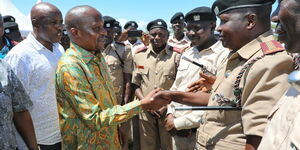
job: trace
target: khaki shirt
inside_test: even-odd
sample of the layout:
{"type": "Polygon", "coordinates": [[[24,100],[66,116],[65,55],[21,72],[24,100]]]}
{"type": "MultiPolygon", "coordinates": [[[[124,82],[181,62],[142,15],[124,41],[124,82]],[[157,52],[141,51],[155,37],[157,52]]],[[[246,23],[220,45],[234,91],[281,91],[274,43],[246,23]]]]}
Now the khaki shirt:
{"type": "MultiPolygon", "coordinates": [[[[197,149],[226,149],[237,150],[244,149],[246,142],[246,135],[264,136],[263,135],[266,124],[268,115],[273,107],[276,103],[279,97],[283,95],[288,86],[286,79],[288,75],[293,69],[293,62],[291,57],[284,51],[268,55],[257,61],[248,69],[242,77],[240,85],[239,85],[242,90],[241,101],[242,111],[205,111],[202,121],[198,129],[196,145],[197,149]]],[[[230,100],[235,100],[234,92],[234,83],[244,64],[251,60],[263,55],[262,49],[260,43],[275,40],[270,30],[250,42],[231,55],[227,61],[222,67],[212,88],[212,93],[207,106],[220,106],[231,105],[228,103],[217,100],[216,94],[222,95],[230,100]]]]}
{"type": "Polygon", "coordinates": [[[110,79],[111,77],[113,84],[116,94],[119,105],[123,100],[124,88],[124,77],[123,73],[126,73],[131,74],[133,69],[132,59],[132,55],[130,49],[127,48],[123,45],[114,42],[108,46],[107,47],[102,53],[103,56],[109,69],[110,79]],[[120,57],[124,63],[124,65],[121,64],[120,57]],[[117,52],[119,54],[120,58],[117,56],[117,52]]]}
{"type": "MultiPolygon", "coordinates": [[[[229,53],[228,49],[223,47],[221,42],[219,41],[210,47],[210,48],[199,51],[195,46],[191,48],[184,53],[182,55],[196,62],[205,66],[209,72],[216,74],[217,73],[217,69],[220,64],[225,61],[229,53]]],[[[176,79],[173,84],[170,90],[175,91],[186,91],[188,85],[200,78],[199,74],[202,70],[201,68],[181,58],[176,77],[176,79]]],[[[182,104],[174,102],[170,102],[172,103],[168,107],[168,113],[172,113],[175,117],[174,122],[175,127],[177,130],[194,128],[199,126],[201,117],[204,111],[175,111],[173,107],[182,106],[187,106],[182,104]]]]}
{"type": "Polygon", "coordinates": [[[162,88],[168,90],[172,85],[175,79],[180,58],[180,54],[169,49],[170,47],[168,46],[158,54],[154,52],[151,45],[150,45],[147,50],[142,51],[133,56],[134,68],[132,80],[132,82],[140,87],[142,91],[142,94],[145,96],[154,89],[158,88],[162,88]]]}
{"type": "Polygon", "coordinates": [[[274,107],[268,117],[268,121],[263,138],[258,149],[261,150],[293,150],[300,149],[300,133],[299,135],[300,127],[300,92],[291,86],[274,107]]]}
{"type": "Polygon", "coordinates": [[[130,47],[132,54],[133,55],[134,55],[140,50],[145,48],[146,47],[143,42],[139,39],[133,44],[131,44],[128,40],[124,42],[125,45],[129,47],[130,47]]]}
{"type": "Polygon", "coordinates": [[[184,34],[184,38],[179,41],[176,39],[174,35],[170,36],[168,40],[168,45],[169,45],[177,49],[179,53],[180,52],[181,53],[189,49],[191,44],[191,42],[187,36],[185,32],[184,34]]]}

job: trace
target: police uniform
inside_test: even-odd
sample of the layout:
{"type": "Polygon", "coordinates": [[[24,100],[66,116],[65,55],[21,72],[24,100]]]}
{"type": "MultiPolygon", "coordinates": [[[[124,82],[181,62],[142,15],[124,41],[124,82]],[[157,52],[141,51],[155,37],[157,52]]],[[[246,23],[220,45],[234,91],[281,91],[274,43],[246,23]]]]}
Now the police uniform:
{"type": "Polygon", "coordinates": [[[124,95],[124,78],[123,73],[126,73],[131,74],[133,69],[132,66],[132,56],[130,51],[131,50],[127,48],[126,49],[124,44],[113,42],[113,43],[106,47],[102,53],[109,69],[109,73],[113,83],[117,98],[119,106],[122,103],[124,95]]]}
{"type": "MultiPolygon", "coordinates": [[[[158,88],[169,89],[172,85],[176,77],[177,67],[179,63],[180,58],[180,54],[174,51],[173,51],[172,47],[166,46],[166,48],[159,53],[155,52],[150,44],[148,47],[138,52],[133,56],[134,68],[133,77],[132,82],[140,87],[143,95],[147,95],[151,90],[158,88]]],[[[163,150],[172,150],[171,138],[170,134],[166,131],[164,125],[164,121],[165,117],[163,116],[158,120],[147,112],[143,112],[140,116],[140,127],[141,149],[146,150],[156,150],[160,148],[163,150]]],[[[154,20],[149,23],[147,27],[148,31],[152,28],[162,28],[167,30],[167,24],[162,20],[154,20]]]]}
{"type": "MultiPolygon", "coordinates": [[[[142,41],[141,41],[140,37],[136,37],[137,39],[138,40],[134,43],[133,44],[131,43],[127,40],[123,43],[127,46],[130,47],[132,54],[133,55],[137,54],[135,53],[142,50],[146,48],[146,47],[142,41]]],[[[130,27],[134,29],[137,29],[138,28],[138,24],[134,21],[128,21],[124,26],[124,28],[125,30],[129,28],[130,27]]]]}
{"type": "MultiPolygon", "coordinates": [[[[189,84],[199,79],[199,72],[205,72],[207,71],[215,76],[217,74],[218,68],[226,59],[229,53],[228,49],[223,47],[221,42],[219,41],[208,48],[202,50],[198,50],[197,46],[191,48],[182,54],[176,78],[170,90],[175,91],[186,91],[189,84]],[[202,65],[206,68],[202,68],[182,58],[185,57],[202,65]]],[[[173,108],[187,106],[182,104],[173,102],[168,106],[168,110],[167,114],[171,113],[175,117],[174,122],[175,127],[176,131],[173,132],[172,137],[173,150],[190,150],[195,148],[196,138],[196,130],[199,126],[203,111],[175,111],[173,108]],[[188,142],[190,144],[185,144],[188,142]]],[[[212,14],[211,8],[207,7],[198,7],[188,12],[186,15],[188,19],[187,22],[193,22],[200,23],[200,21],[216,21],[216,16],[212,14]],[[202,20],[196,20],[200,16],[204,18],[208,14],[212,15],[213,17],[202,20]]]]}
{"type": "MultiPolygon", "coordinates": [[[[191,44],[191,42],[187,36],[185,32],[184,35],[184,36],[181,40],[177,40],[175,36],[173,35],[170,36],[168,40],[168,45],[172,46],[174,49],[176,51],[180,53],[181,53],[189,49],[191,44]]],[[[184,14],[181,12],[177,12],[179,13],[174,14],[171,19],[170,22],[172,24],[175,22],[173,21],[180,20],[184,22],[184,14]]]]}
{"type": "MultiPolygon", "coordinates": [[[[267,117],[273,106],[277,103],[278,97],[282,96],[288,85],[285,81],[288,74],[292,71],[293,67],[292,58],[285,52],[283,47],[276,41],[275,41],[271,31],[268,31],[245,45],[236,52],[232,53],[222,68],[212,88],[212,93],[207,106],[229,106],[242,107],[241,111],[205,111],[203,118],[198,129],[196,148],[201,149],[240,150],[245,148],[246,142],[246,136],[250,135],[262,137],[263,135],[267,120],[267,117]]],[[[221,13],[230,10],[230,6],[226,7],[222,5],[222,2],[226,3],[228,1],[218,1],[214,3],[213,8],[221,13]]],[[[237,2],[232,4],[238,4],[232,7],[238,8],[242,8],[243,4],[237,2]]],[[[252,6],[246,1],[244,1],[248,7],[252,6]]]]}
{"type": "Polygon", "coordinates": [[[268,122],[262,140],[258,149],[261,150],[296,150],[300,149],[300,133],[299,135],[300,127],[300,93],[295,87],[290,87],[274,107],[268,117],[268,122]]]}

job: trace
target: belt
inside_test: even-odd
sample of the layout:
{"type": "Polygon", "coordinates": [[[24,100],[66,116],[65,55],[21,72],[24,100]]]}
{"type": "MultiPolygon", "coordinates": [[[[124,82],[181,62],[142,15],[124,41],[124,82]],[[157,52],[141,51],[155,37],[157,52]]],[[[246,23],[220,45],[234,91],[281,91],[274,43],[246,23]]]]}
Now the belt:
{"type": "Polygon", "coordinates": [[[178,136],[183,137],[188,137],[192,135],[192,133],[196,133],[197,132],[197,128],[194,128],[190,129],[185,129],[179,130],[173,129],[169,131],[172,136],[176,136],[174,135],[178,136]]]}

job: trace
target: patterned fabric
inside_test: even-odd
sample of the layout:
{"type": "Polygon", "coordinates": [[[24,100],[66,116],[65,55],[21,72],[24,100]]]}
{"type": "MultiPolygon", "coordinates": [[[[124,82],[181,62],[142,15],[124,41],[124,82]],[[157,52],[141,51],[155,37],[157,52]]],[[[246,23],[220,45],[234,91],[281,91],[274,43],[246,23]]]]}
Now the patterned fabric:
{"type": "Polygon", "coordinates": [[[142,109],[139,101],[134,101],[123,106],[117,105],[116,98],[111,81],[108,74],[108,70],[104,59],[99,52],[96,56],[72,43],[70,49],[64,54],[59,62],[56,74],[56,83],[61,131],[63,140],[63,150],[80,149],[84,150],[91,149],[111,149],[115,150],[120,149],[120,144],[118,136],[117,127],[118,124],[126,121],[135,115],[140,113],[142,109]]]}
{"type": "Polygon", "coordinates": [[[0,149],[3,150],[11,150],[16,149],[16,142],[14,133],[13,120],[13,114],[14,112],[18,112],[26,110],[30,107],[32,106],[32,102],[31,102],[29,97],[26,93],[21,83],[13,72],[6,63],[4,63],[1,59],[0,62],[0,149]]]}

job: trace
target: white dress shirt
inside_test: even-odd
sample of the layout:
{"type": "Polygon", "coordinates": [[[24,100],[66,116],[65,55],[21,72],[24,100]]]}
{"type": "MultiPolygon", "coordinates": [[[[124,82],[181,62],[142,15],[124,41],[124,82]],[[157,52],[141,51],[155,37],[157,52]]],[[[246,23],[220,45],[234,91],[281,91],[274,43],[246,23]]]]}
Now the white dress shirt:
{"type": "MultiPolygon", "coordinates": [[[[217,74],[219,65],[222,64],[229,54],[229,50],[223,47],[221,42],[219,41],[210,47],[210,48],[199,51],[195,46],[191,48],[181,55],[186,57],[196,62],[205,66],[209,72],[217,74]]],[[[170,90],[175,91],[187,91],[187,86],[191,84],[191,83],[201,78],[199,74],[202,70],[201,68],[181,58],[176,77],[176,78],[170,90]]],[[[200,123],[201,117],[203,113],[202,111],[174,111],[174,106],[187,106],[185,105],[174,102],[170,102],[172,103],[168,105],[168,113],[172,113],[175,117],[174,122],[175,127],[177,130],[194,128],[199,127],[200,123]]]]}
{"type": "Polygon", "coordinates": [[[5,58],[5,61],[10,65],[17,76],[21,81],[24,86],[26,91],[30,97],[33,103],[33,108],[29,109],[33,122],[37,139],[38,144],[47,145],[51,145],[56,143],[61,142],[61,137],[59,125],[59,121],[55,89],[55,73],[58,61],[64,52],[63,47],[58,43],[53,43],[53,51],[50,51],[39,42],[37,41],[32,33],[30,33],[27,38],[17,45],[9,52],[5,58]]]}

